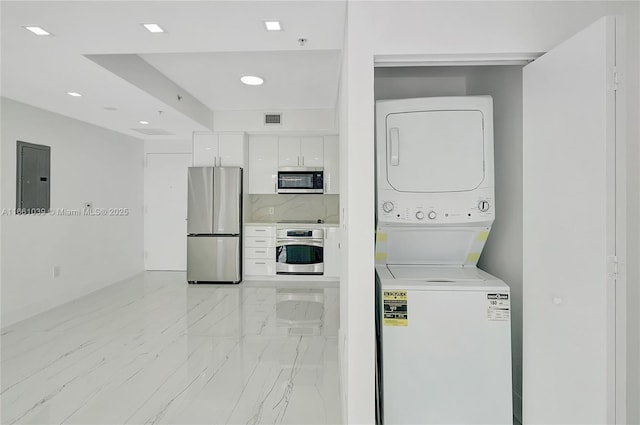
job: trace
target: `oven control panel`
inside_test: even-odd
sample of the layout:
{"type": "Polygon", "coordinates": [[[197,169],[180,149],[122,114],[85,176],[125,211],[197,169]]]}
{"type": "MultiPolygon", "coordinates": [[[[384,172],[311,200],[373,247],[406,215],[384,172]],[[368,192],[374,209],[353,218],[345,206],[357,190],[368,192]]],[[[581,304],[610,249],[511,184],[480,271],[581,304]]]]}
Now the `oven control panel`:
{"type": "Polygon", "coordinates": [[[288,229],[276,229],[276,238],[279,239],[324,239],[324,229],[311,229],[292,228],[288,229]]]}

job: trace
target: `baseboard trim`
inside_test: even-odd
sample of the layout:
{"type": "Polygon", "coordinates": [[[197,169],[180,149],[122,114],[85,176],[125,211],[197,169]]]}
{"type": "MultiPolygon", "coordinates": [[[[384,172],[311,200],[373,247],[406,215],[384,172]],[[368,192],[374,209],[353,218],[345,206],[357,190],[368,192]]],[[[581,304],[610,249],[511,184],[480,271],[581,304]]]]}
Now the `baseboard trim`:
{"type": "Polygon", "coordinates": [[[514,390],[513,392],[513,415],[516,420],[521,424],[522,424],[522,396],[516,392],[514,390]]]}
{"type": "Polygon", "coordinates": [[[347,392],[347,378],[346,351],[347,347],[346,335],[341,327],[338,331],[338,337],[339,363],[339,374],[341,398],[342,404],[341,402],[342,423],[347,425],[347,400],[346,396],[347,392]]]}

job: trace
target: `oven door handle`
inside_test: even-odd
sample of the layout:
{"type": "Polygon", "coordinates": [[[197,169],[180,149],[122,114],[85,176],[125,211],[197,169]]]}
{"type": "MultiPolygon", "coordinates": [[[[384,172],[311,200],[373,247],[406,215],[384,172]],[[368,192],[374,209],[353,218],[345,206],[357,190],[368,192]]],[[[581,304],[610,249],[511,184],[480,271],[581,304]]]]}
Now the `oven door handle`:
{"type": "Polygon", "coordinates": [[[305,239],[287,239],[285,240],[278,240],[276,244],[277,247],[281,246],[302,245],[309,245],[322,248],[324,243],[321,241],[305,239]]]}

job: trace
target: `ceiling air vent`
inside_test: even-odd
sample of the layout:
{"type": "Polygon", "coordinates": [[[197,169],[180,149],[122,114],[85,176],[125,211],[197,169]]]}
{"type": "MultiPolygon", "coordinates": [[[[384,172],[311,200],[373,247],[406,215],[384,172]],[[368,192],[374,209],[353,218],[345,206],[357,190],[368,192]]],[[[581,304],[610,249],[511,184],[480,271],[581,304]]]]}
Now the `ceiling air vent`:
{"type": "Polygon", "coordinates": [[[267,125],[277,125],[282,124],[281,119],[281,114],[279,113],[266,113],[264,116],[264,124],[267,125]]]}
{"type": "Polygon", "coordinates": [[[157,136],[173,135],[173,133],[167,131],[167,130],[155,128],[131,128],[131,130],[144,134],[144,135],[157,136]]]}

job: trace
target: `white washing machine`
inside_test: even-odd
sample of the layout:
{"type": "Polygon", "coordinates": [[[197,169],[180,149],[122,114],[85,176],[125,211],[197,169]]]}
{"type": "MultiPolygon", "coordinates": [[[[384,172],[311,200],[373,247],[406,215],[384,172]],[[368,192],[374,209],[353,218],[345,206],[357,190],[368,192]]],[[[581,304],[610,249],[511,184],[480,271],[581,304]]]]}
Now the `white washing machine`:
{"type": "Polygon", "coordinates": [[[510,345],[510,288],[502,281],[475,267],[447,267],[395,265],[379,265],[375,267],[379,310],[376,325],[378,341],[378,378],[380,388],[380,416],[383,424],[512,424],[511,356],[510,345]]]}
{"type": "Polygon", "coordinates": [[[502,281],[476,267],[495,217],[494,194],[492,99],[488,96],[469,96],[378,101],[376,105],[377,207],[376,264],[379,420],[386,424],[512,424],[510,305],[509,287],[502,281]]]}

